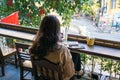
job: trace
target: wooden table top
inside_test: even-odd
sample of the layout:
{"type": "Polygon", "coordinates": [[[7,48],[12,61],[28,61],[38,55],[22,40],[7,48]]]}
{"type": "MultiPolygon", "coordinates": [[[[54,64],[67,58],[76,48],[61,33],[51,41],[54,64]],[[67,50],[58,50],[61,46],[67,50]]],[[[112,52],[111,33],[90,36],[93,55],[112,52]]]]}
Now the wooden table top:
{"type": "MultiPolygon", "coordinates": [[[[85,49],[78,49],[70,48],[71,51],[78,52],[78,53],[82,52],[87,54],[92,55],[103,57],[110,58],[111,59],[120,60],[120,50],[115,48],[106,47],[97,45],[95,45],[92,47],[87,46],[87,44],[85,43],[79,43],[79,45],[81,45],[85,47],[85,49]]],[[[35,34],[26,33],[26,32],[12,30],[1,28],[0,29],[0,34],[1,36],[10,37],[14,38],[19,39],[30,41],[33,41],[33,39],[35,35],[35,34]]]]}
{"type": "Polygon", "coordinates": [[[96,45],[92,46],[92,47],[87,45],[86,43],[81,43],[79,42],[80,47],[81,46],[84,46],[85,48],[86,49],[75,48],[71,48],[69,47],[70,50],[74,52],[80,53],[81,52],[91,55],[103,57],[117,60],[120,60],[120,49],[113,48],[107,47],[96,45]]]}
{"type": "Polygon", "coordinates": [[[32,41],[35,35],[36,34],[32,34],[20,31],[11,30],[2,28],[0,28],[0,34],[1,36],[10,37],[18,39],[20,39],[28,41],[32,41]]]}

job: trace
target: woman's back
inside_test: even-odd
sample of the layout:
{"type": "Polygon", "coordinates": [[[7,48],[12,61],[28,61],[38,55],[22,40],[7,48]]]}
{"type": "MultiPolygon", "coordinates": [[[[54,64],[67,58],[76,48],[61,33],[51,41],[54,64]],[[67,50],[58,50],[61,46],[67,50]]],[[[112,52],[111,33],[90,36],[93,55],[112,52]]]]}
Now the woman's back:
{"type": "MultiPolygon", "coordinates": [[[[73,76],[74,72],[74,67],[71,54],[70,53],[68,49],[69,48],[67,48],[63,45],[59,45],[59,49],[58,49],[54,51],[49,51],[45,57],[43,57],[51,62],[56,63],[60,63],[62,66],[62,75],[64,80],[68,80],[73,76]]],[[[40,59],[38,57],[38,55],[34,55],[35,60],[36,59],[40,59]]]]}

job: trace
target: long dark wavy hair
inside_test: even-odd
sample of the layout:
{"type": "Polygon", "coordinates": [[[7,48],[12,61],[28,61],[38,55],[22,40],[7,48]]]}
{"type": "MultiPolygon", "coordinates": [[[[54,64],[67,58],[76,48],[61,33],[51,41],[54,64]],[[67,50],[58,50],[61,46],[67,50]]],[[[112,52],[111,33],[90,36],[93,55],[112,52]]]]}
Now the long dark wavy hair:
{"type": "Polygon", "coordinates": [[[44,17],[42,21],[38,31],[36,35],[34,42],[33,40],[33,44],[30,49],[30,50],[32,54],[37,54],[39,58],[44,58],[42,57],[46,56],[47,52],[49,51],[53,51],[57,49],[58,45],[59,44],[57,44],[59,40],[60,30],[60,23],[57,17],[53,15],[48,15],[44,17]]]}

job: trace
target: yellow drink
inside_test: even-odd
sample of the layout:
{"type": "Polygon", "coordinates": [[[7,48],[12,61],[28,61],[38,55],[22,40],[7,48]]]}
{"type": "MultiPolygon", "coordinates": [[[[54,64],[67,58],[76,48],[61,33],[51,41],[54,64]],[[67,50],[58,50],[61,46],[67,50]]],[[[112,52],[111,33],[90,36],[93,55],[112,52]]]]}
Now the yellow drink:
{"type": "Polygon", "coordinates": [[[93,46],[94,44],[95,38],[87,38],[87,45],[89,46],[93,46]]]}

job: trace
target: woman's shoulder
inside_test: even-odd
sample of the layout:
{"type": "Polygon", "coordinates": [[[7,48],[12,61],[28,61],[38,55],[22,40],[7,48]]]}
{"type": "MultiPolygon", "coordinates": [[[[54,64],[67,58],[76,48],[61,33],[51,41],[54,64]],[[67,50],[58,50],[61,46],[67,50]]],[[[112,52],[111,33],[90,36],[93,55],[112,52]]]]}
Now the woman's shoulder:
{"type": "Polygon", "coordinates": [[[67,46],[66,46],[63,44],[59,44],[59,49],[62,50],[68,50],[67,46]]]}
{"type": "Polygon", "coordinates": [[[71,52],[70,51],[67,47],[68,46],[66,46],[62,44],[61,46],[60,44],[61,47],[58,51],[59,54],[63,55],[67,55],[71,52]]]}

